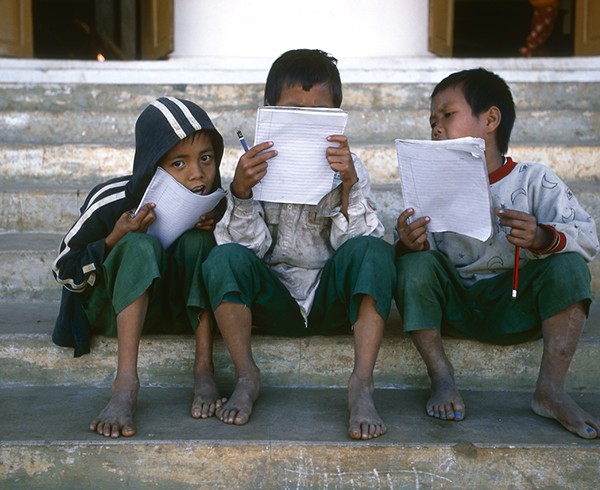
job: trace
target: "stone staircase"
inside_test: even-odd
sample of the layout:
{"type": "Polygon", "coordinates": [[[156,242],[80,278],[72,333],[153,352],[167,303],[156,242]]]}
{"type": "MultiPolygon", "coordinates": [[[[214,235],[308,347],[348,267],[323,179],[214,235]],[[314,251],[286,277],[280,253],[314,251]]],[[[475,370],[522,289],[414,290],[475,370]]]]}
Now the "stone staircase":
{"type": "MultiPolygon", "coordinates": [[[[510,347],[488,346],[468,341],[447,340],[446,346],[469,410],[464,423],[436,422],[423,413],[429,384],[424,366],[409,340],[402,335],[398,313],[392,313],[376,368],[376,404],[389,429],[387,434],[373,441],[353,442],[346,435],[347,418],[346,383],[353,361],[352,337],[291,339],[257,336],[252,347],[263,375],[263,389],[249,425],[233,428],[214,419],[195,420],[190,417],[193,337],[153,336],[143,338],[139,368],[142,385],[136,418],[138,434],[130,439],[107,440],[87,431],[88,423],[107,402],[116,364],[116,340],[96,337],[91,354],[75,359],[71,350],[54,346],[50,337],[61,291],[51,278],[50,267],[61,238],[77,216],[80,205],[92,185],[108,177],[129,173],[133,154],[133,126],[138,113],[156,97],[167,94],[195,100],[207,110],[224,136],[227,149],[221,169],[226,181],[230,179],[240,151],[235,132],[240,128],[252,142],[256,107],[261,103],[262,84],[104,84],[0,82],[0,449],[0,488],[209,488],[214,489],[337,488],[484,488],[597,488],[600,484],[600,441],[584,441],[562,429],[556,422],[535,416],[528,407],[541,355],[541,341],[510,347]]],[[[543,161],[568,182],[584,207],[600,222],[600,77],[582,82],[510,81],[519,108],[510,153],[517,161],[543,161]]],[[[347,131],[352,147],[368,166],[381,216],[390,234],[401,205],[393,138],[428,138],[428,97],[434,83],[424,79],[395,83],[350,83],[345,86],[344,107],[351,113],[347,131]]],[[[600,308],[594,305],[567,383],[581,405],[596,415],[600,412],[600,308]]],[[[233,372],[226,349],[218,338],[215,349],[216,374],[224,395],[232,389],[233,372]]],[[[600,260],[591,264],[594,296],[600,298],[600,260]]]]}

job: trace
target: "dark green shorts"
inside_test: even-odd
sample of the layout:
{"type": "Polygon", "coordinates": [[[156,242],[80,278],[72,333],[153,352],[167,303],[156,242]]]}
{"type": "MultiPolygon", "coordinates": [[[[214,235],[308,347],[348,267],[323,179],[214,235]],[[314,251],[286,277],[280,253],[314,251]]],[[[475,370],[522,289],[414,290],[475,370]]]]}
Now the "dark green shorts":
{"type": "Polygon", "coordinates": [[[212,233],[193,229],[185,233],[165,252],[159,241],[153,237],[140,233],[127,233],[109,253],[103,264],[103,273],[98,275],[95,283],[85,298],[85,311],[92,327],[93,333],[116,337],[116,315],[146,291],[150,291],[150,300],[143,333],[193,333],[197,326],[197,314],[209,306],[207,294],[202,281],[202,263],[216,244],[212,233]]]}
{"type": "Polygon", "coordinates": [[[406,332],[427,329],[441,329],[443,334],[461,338],[468,338],[501,345],[514,344],[541,337],[541,322],[578,302],[583,301],[588,308],[591,301],[590,274],[588,266],[580,255],[575,253],[555,254],[543,259],[529,261],[519,272],[519,285],[517,297],[512,299],[512,271],[505,272],[488,279],[481,280],[468,288],[464,286],[456,269],[444,255],[436,250],[403,255],[397,259],[398,283],[395,298],[406,332]]]}
{"type": "Polygon", "coordinates": [[[208,289],[212,307],[216,308],[221,302],[233,302],[246,305],[251,308],[253,324],[262,332],[277,335],[297,337],[313,335],[331,335],[351,332],[351,327],[356,320],[360,303],[364,295],[373,296],[378,312],[385,321],[390,313],[395,277],[393,250],[390,244],[381,239],[370,237],[356,237],[343,244],[325,266],[315,295],[315,299],[306,324],[296,302],[285,287],[264,263],[253,252],[238,244],[227,244],[216,247],[204,264],[204,281],[208,289]]]}

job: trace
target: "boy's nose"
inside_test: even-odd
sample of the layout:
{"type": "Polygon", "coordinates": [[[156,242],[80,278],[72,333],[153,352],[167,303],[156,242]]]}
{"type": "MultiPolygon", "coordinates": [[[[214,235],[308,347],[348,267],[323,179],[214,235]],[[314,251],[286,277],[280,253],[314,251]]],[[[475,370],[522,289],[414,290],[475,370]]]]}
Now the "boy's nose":
{"type": "Polygon", "coordinates": [[[203,176],[202,166],[201,166],[200,162],[196,162],[190,166],[190,179],[196,180],[202,178],[203,176]]]}

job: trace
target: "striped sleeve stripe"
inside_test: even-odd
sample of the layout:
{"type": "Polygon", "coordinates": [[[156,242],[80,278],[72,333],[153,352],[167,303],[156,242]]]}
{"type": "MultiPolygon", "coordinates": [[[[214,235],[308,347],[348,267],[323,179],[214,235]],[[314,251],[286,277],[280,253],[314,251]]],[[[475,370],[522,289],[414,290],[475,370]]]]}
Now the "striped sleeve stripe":
{"type": "Polygon", "coordinates": [[[62,285],[67,286],[74,291],[81,291],[86,288],[87,281],[77,285],[71,278],[61,279],[59,276],[59,270],[58,263],[62,257],[66,255],[70,251],[69,242],[81,229],[84,224],[96,210],[106,205],[121,199],[125,198],[125,191],[122,191],[106,197],[90,205],[67,234],[63,241],[65,247],[53,263],[52,268],[54,274],[57,282],[62,285]]]}
{"type": "Polygon", "coordinates": [[[129,180],[124,180],[117,182],[104,186],[98,190],[94,195],[90,197],[86,210],[90,208],[95,202],[99,196],[109,190],[121,187],[125,187],[129,180]]]}

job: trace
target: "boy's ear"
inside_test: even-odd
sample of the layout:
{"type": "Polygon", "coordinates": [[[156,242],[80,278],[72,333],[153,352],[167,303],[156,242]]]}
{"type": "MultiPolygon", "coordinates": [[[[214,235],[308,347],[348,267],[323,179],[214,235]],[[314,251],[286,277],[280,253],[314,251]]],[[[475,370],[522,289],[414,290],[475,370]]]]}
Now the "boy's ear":
{"type": "Polygon", "coordinates": [[[497,106],[492,106],[486,111],[485,115],[486,129],[489,133],[493,133],[497,129],[500,124],[501,120],[501,112],[497,106]]]}

